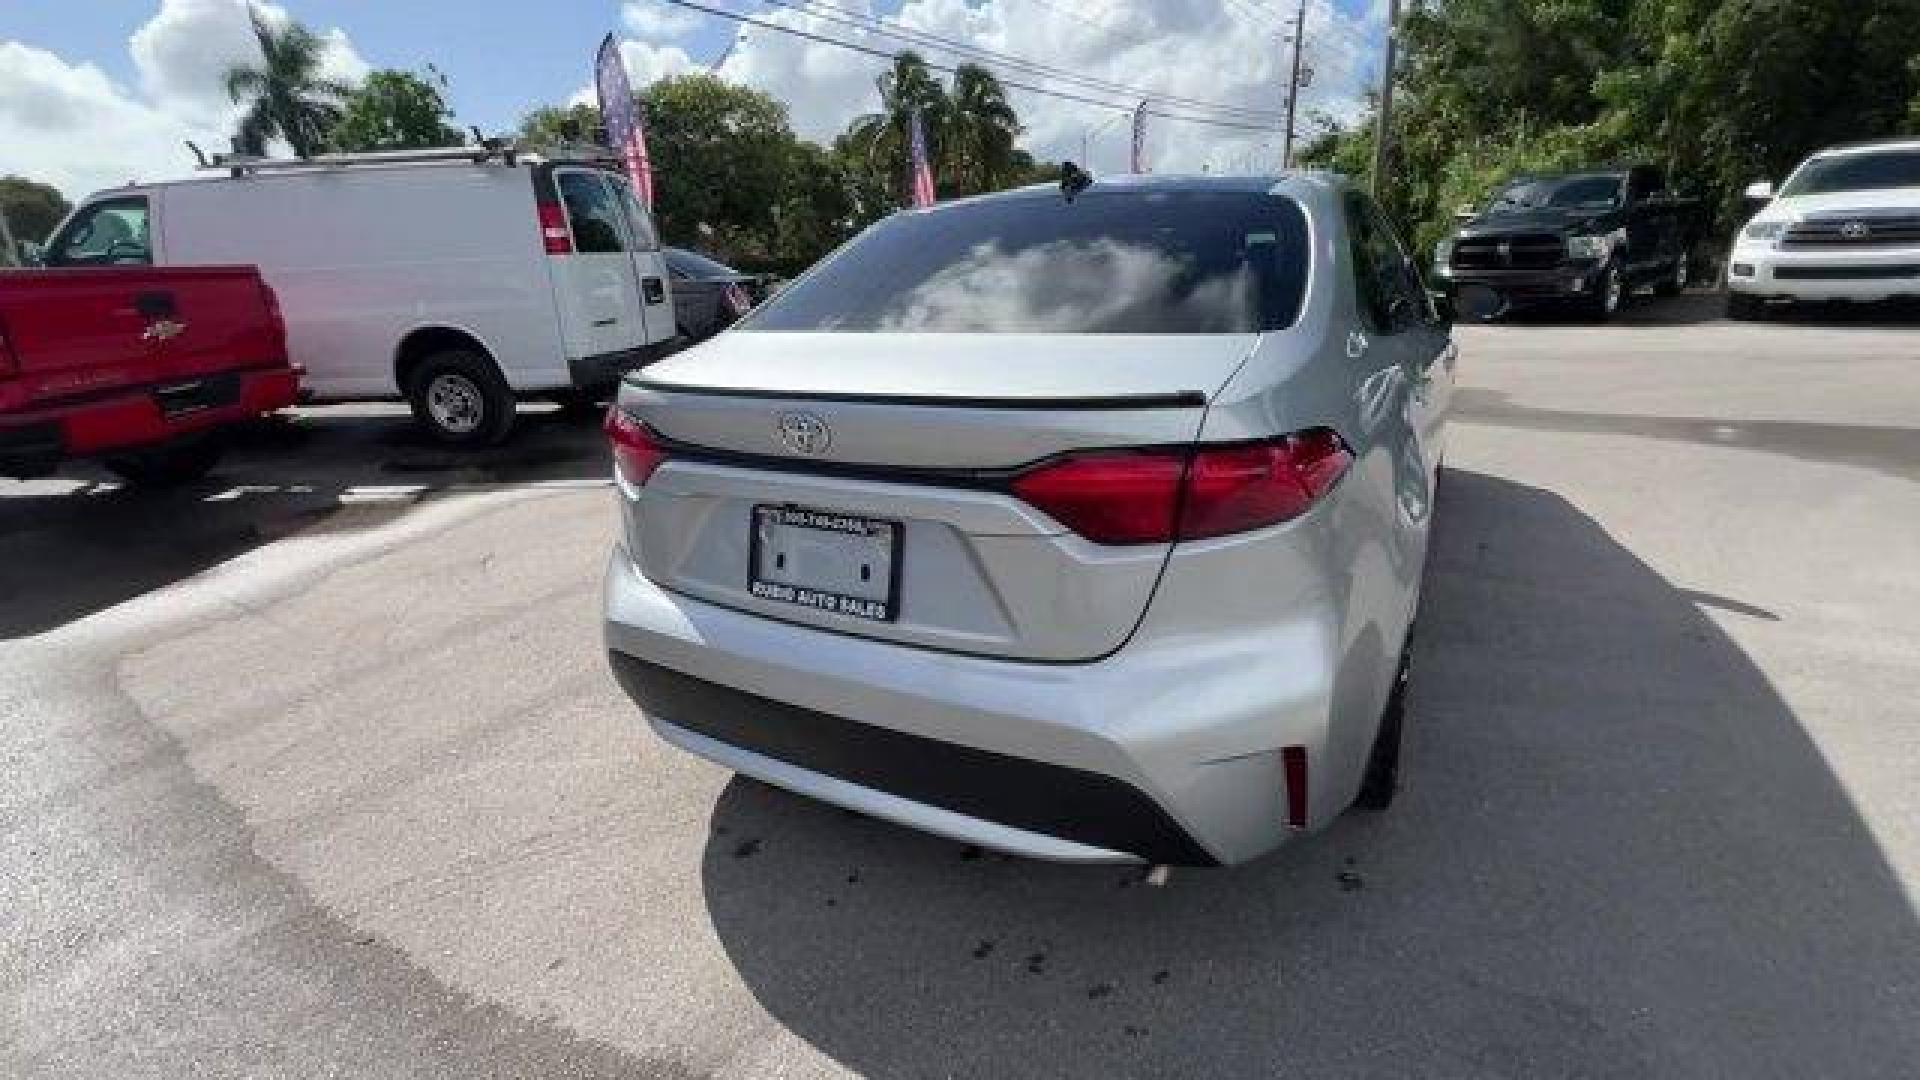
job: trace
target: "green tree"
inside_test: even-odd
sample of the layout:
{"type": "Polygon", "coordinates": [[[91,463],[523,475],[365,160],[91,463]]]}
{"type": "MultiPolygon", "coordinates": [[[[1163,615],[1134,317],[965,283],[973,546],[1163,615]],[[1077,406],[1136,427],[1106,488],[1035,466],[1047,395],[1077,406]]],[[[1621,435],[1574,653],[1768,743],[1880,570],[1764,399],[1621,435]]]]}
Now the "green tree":
{"type": "Polygon", "coordinates": [[[249,18],[262,55],[260,66],[237,65],[227,69],[225,86],[232,102],[247,105],[235,131],[236,148],[245,153],[264,154],[271,138],[285,139],[298,157],[310,157],[326,144],[328,134],[341,117],[340,101],[353,91],[349,85],[320,76],[324,42],[308,28],[293,20],[276,29],[259,8],[249,6],[249,18]]]}
{"type": "Polygon", "coordinates": [[[942,142],[944,152],[940,164],[955,194],[974,194],[1002,189],[1020,180],[1022,165],[1016,143],[1022,127],[1000,81],[989,70],[969,63],[956,67],[942,142]]]}
{"type": "Polygon", "coordinates": [[[440,92],[445,80],[441,77],[439,86],[410,72],[395,70],[373,71],[346,99],[341,119],[332,129],[329,140],[334,149],[347,152],[388,151],[459,145],[464,141],[462,133],[446,122],[453,117],[440,92]]]}
{"type": "Polygon", "coordinates": [[[57,188],[16,175],[0,176],[0,213],[4,213],[15,241],[19,243],[41,243],[72,208],[57,188]]]}
{"type": "Polygon", "coordinates": [[[920,55],[910,50],[897,53],[889,69],[876,80],[882,110],[855,118],[846,131],[848,165],[872,174],[862,182],[870,187],[877,178],[894,194],[894,206],[899,205],[908,189],[910,120],[916,109],[921,118],[923,136],[938,188],[948,188],[952,182],[941,166],[951,104],[945,87],[920,55]]]}
{"type": "Polygon", "coordinates": [[[549,106],[538,108],[522,117],[518,132],[518,140],[522,145],[535,149],[549,149],[571,145],[589,145],[598,141],[601,122],[598,109],[591,104],[580,103],[565,107],[549,106]]]}
{"type": "Polygon", "coordinates": [[[670,242],[694,245],[745,265],[760,265],[776,257],[776,210],[793,179],[789,174],[797,141],[790,127],[785,106],[765,93],[724,81],[704,72],[657,81],[638,95],[645,122],[649,152],[655,172],[655,216],[663,237],[670,242]]]}

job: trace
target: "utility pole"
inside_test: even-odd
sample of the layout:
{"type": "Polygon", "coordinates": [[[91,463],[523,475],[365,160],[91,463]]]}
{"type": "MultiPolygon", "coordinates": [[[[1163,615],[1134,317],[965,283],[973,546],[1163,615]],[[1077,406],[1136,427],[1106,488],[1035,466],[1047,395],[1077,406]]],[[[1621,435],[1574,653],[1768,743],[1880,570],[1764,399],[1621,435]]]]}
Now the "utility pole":
{"type": "Polygon", "coordinates": [[[1293,162],[1293,152],[1296,106],[1300,86],[1302,54],[1304,41],[1304,21],[1306,10],[1306,0],[1300,0],[1293,35],[1294,51],[1292,61],[1292,69],[1287,99],[1286,126],[1284,134],[1283,169],[1291,169],[1293,162]]]}
{"type": "Polygon", "coordinates": [[[4,203],[0,203],[0,266],[22,266],[20,251],[14,240],[8,221],[4,203]]]}
{"type": "Polygon", "coordinates": [[[1375,197],[1379,197],[1388,159],[1397,46],[1402,0],[1389,0],[1385,53],[1380,85],[1374,154],[1369,188],[1375,197]]]}

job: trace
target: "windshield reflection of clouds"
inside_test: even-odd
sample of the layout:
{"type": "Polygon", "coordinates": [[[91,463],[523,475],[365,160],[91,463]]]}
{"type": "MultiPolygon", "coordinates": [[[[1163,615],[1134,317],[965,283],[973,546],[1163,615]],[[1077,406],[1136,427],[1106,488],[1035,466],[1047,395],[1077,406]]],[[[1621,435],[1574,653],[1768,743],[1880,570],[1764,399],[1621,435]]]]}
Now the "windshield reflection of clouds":
{"type": "Polygon", "coordinates": [[[1255,321],[1254,284],[1244,264],[1227,271],[1202,276],[1191,259],[1154,247],[1103,238],[1058,240],[1010,252],[996,241],[977,244],[962,260],[944,268],[893,301],[877,315],[877,330],[892,332],[928,332],[1223,333],[1240,331],[1255,321]]]}

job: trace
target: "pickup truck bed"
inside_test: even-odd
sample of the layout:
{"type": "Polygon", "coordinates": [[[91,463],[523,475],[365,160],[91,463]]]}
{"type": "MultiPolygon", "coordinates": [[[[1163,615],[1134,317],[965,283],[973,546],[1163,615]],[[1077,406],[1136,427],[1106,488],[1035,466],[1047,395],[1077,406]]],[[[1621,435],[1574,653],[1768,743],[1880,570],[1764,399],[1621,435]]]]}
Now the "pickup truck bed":
{"type": "Polygon", "coordinates": [[[190,480],[210,468],[217,453],[217,429],[293,404],[298,394],[299,371],[288,363],[284,329],[271,291],[252,267],[151,268],[145,265],[0,271],[0,475],[21,477],[46,474],[71,457],[100,457],[130,481],[190,480]]]}

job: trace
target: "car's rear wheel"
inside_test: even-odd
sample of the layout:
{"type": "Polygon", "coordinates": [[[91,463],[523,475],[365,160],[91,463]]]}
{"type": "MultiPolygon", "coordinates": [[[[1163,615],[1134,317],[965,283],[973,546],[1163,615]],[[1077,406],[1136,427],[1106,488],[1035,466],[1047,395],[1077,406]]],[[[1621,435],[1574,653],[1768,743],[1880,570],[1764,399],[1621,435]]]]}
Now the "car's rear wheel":
{"type": "Polygon", "coordinates": [[[1381,717],[1378,730],[1354,806],[1365,811],[1383,811],[1391,805],[1397,790],[1398,765],[1403,735],[1407,690],[1410,678],[1411,645],[1402,654],[1391,691],[1381,717]]]}
{"type": "Polygon", "coordinates": [[[415,421],[438,441],[458,447],[478,447],[497,444],[512,431],[517,409],[513,394],[495,365],[483,355],[462,348],[433,354],[420,362],[410,374],[407,395],[415,421]]]}
{"type": "Polygon", "coordinates": [[[222,446],[211,436],[109,458],[104,461],[105,467],[130,485],[137,487],[164,487],[188,484],[202,479],[212,470],[222,453],[222,446]]]}

